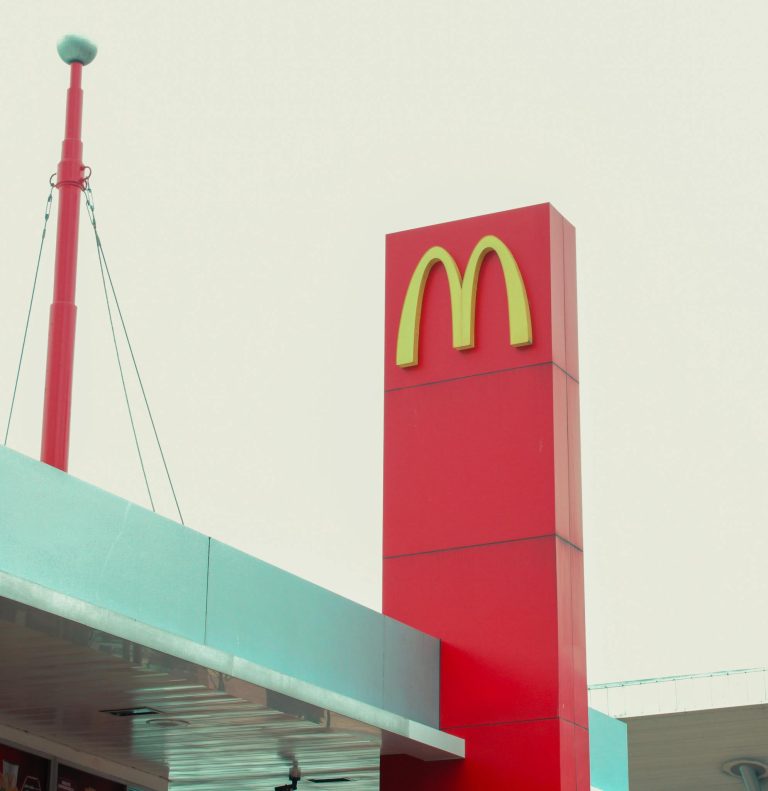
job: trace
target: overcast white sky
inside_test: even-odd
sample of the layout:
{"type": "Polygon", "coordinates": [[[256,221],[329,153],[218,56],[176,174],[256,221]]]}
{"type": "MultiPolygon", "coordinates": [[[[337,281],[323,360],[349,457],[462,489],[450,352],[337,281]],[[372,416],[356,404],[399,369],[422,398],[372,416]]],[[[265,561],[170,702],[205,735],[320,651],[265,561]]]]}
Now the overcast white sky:
{"type": "MultiPolygon", "coordinates": [[[[0,238],[0,418],[5,422],[50,175],[59,159],[67,70],[55,53],[55,41],[66,31],[91,35],[101,51],[85,72],[85,160],[92,168],[100,230],[188,524],[373,607],[380,607],[382,388],[384,233],[549,200],[578,227],[582,429],[589,669],[592,682],[768,664],[768,633],[764,627],[768,500],[767,333],[768,3],[755,1],[378,0],[179,2],[2,2],[0,238]]],[[[146,502],[115,365],[93,244],[82,225],[71,473],[138,502],[146,502]]],[[[37,456],[53,243],[48,246],[9,446],[37,456]]],[[[174,515],[156,458],[149,465],[163,513],[174,515]]]]}

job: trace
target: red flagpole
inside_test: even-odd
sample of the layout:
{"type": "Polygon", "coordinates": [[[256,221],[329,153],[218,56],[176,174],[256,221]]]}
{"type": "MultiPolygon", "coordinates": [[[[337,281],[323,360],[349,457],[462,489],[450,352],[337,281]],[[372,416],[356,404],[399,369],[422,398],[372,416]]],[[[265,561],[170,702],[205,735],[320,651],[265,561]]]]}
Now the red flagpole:
{"type": "Polygon", "coordinates": [[[62,157],[57,169],[56,184],[59,191],[59,203],[53,300],[50,311],[47,364],[41,450],[41,461],[64,471],[68,470],[68,461],[76,314],[75,296],[80,200],[84,179],[81,133],[83,93],[81,87],[83,65],[91,62],[96,53],[96,47],[84,39],[68,35],[59,42],[59,54],[70,66],[70,85],[67,95],[65,137],[62,146],[62,157]]]}

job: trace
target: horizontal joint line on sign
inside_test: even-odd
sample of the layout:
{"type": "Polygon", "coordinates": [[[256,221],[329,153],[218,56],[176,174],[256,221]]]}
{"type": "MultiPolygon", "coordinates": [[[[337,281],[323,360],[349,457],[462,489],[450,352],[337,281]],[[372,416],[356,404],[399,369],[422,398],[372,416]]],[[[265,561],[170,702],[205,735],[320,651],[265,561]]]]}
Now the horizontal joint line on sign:
{"type": "Polygon", "coordinates": [[[474,544],[453,546],[391,555],[384,555],[383,559],[386,560],[430,554],[434,554],[493,546],[547,539],[557,539],[580,552],[583,552],[582,548],[567,539],[556,533],[547,533],[543,534],[474,544]]]}
{"type": "Polygon", "coordinates": [[[551,365],[559,370],[572,380],[578,384],[578,379],[563,368],[553,361],[540,362],[483,372],[420,383],[389,388],[385,388],[385,393],[389,393],[423,387],[438,385],[466,379],[513,372],[533,368],[551,365]]]}
{"type": "Polygon", "coordinates": [[[565,717],[549,717],[534,718],[506,721],[477,723],[458,725],[454,725],[440,726],[444,730],[450,731],[463,728],[484,728],[498,726],[529,724],[540,722],[550,722],[560,720],[588,732],[588,727],[578,723],[565,717]]]}

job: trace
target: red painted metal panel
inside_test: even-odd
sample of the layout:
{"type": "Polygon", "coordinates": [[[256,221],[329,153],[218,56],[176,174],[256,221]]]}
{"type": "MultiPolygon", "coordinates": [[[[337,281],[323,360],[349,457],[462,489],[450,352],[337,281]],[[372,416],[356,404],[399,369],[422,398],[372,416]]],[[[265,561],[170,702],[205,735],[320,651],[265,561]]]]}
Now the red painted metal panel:
{"type": "Polygon", "coordinates": [[[550,258],[549,265],[551,269],[550,296],[552,323],[552,335],[551,360],[564,369],[566,365],[566,347],[565,304],[566,295],[564,261],[564,220],[560,214],[550,207],[550,258]]]}
{"type": "MultiPolygon", "coordinates": [[[[515,539],[554,533],[556,528],[553,429],[553,379],[559,382],[565,375],[550,364],[390,392],[385,395],[385,420],[386,424],[384,510],[385,517],[384,556],[389,556],[515,539]]],[[[561,517],[567,526],[567,448],[561,450],[561,517]]],[[[563,381],[561,399],[565,404],[565,390],[563,381]]],[[[564,436],[565,423],[558,433],[564,436]]]]}
{"type": "Polygon", "coordinates": [[[588,728],[585,637],[584,620],[584,586],[582,552],[567,542],[558,540],[557,547],[558,603],[557,608],[558,630],[559,688],[559,716],[588,728]]]}
{"type": "Polygon", "coordinates": [[[565,370],[578,381],[579,378],[578,347],[577,303],[576,248],[576,239],[575,228],[567,220],[563,220],[564,268],[565,316],[566,352],[565,370]]]}
{"type": "Polygon", "coordinates": [[[585,791],[589,788],[584,637],[577,366],[575,252],[573,227],[547,204],[395,234],[387,238],[387,282],[385,383],[384,612],[442,639],[441,726],[467,739],[466,761],[421,765],[390,756],[382,761],[382,788],[473,789],[484,787],[585,791]],[[395,365],[398,327],[404,300],[415,267],[427,250],[438,245],[454,258],[461,274],[481,237],[495,235],[513,253],[526,287],[533,331],[531,346],[511,346],[505,281],[495,252],[489,254],[478,278],[475,348],[455,350],[448,276],[442,265],[436,263],[424,285],[417,364],[404,368],[395,365]]]}
{"type": "Polygon", "coordinates": [[[567,539],[572,541],[570,497],[569,458],[567,411],[567,375],[560,369],[552,366],[553,402],[552,412],[543,416],[540,409],[537,413],[541,419],[547,419],[552,428],[554,459],[553,475],[554,489],[554,507],[558,534],[567,539]],[[556,414],[560,419],[552,419],[556,414]]]}
{"type": "Polygon", "coordinates": [[[586,637],[584,613],[585,592],[584,583],[584,570],[582,554],[572,549],[570,553],[572,587],[570,604],[572,611],[573,632],[572,637],[572,643],[574,694],[574,721],[578,724],[588,728],[588,704],[586,654],[586,637]]]}
{"type": "MultiPolygon", "coordinates": [[[[573,591],[573,570],[570,555],[578,551],[564,541],[557,541],[555,547],[556,558],[555,563],[557,582],[557,606],[550,611],[550,615],[555,614],[557,626],[557,645],[556,649],[558,665],[558,705],[557,716],[571,722],[575,722],[575,709],[574,646],[573,642],[574,630],[574,613],[571,603],[573,591]]],[[[587,727],[589,723],[579,723],[587,727]]]]}
{"type": "Polygon", "coordinates": [[[383,756],[381,766],[381,788],[402,791],[478,791],[482,789],[501,789],[508,791],[589,791],[587,731],[562,720],[553,719],[454,729],[452,733],[466,740],[468,757],[463,761],[426,764],[409,757],[397,756],[383,756]],[[587,774],[583,772],[585,753],[587,758],[587,774]]]}
{"type": "Polygon", "coordinates": [[[439,551],[384,560],[385,588],[383,606],[385,613],[414,627],[440,637],[441,641],[441,728],[561,716],[558,674],[558,614],[558,589],[556,540],[552,537],[455,550],[439,551]]]}
{"type": "Polygon", "coordinates": [[[567,392],[568,455],[569,504],[570,508],[569,524],[570,528],[570,540],[579,547],[583,546],[582,509],[580,434],[579,384],[569,376],[566,380],[567,392]]]}
{"type": "Polygon", "coordinates": [[[588,729],[580,727],[574,727],[573,732],[573,747],[576,759],[575,764],[576,775],[575,778],[575,787],[576,791],[589,791],[590,787],[589,735],[588,729]]]}

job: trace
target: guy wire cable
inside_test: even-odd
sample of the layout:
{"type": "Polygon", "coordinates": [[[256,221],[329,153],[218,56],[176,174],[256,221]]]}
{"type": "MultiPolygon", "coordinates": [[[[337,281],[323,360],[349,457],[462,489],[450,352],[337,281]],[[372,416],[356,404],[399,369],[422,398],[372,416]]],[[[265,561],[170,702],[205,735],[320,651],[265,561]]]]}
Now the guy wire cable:
{"type": "Polygon", "coordinates": [[[86,196],[86,206],[92,225],[100,264],[106,277],[117,312],[144,402],[165,472],[181,524],[185,524],[162,446],[143,383],[136,359],[128,333],[125,321],[116,292],[96,224],[94,203],[92,189],[88,178],[85,183],[84,191],[86,196]]]}
{"type": "MultiPolygon", "coordinates": [[[[132,432],[144,482],[152,510],[156,511],[138,437],[125,379],[120,353],[115,330],[111,307],[101,255],[99,253],[99,260],[100,272],[107,311],[120,378],[132,432]]],[[[88,190],[84,190],[85,194],[86,209],[94,231],[97,235],[97,253],[99,247],[92,193],[88,190]]]]}
{"type": "Polygon", "coordinates": [[[47,226],[51,212],[53,191],[55,187],[54,181],[55,173],[49,178],[50,190],[46,203],[44,221],[39,248],[31,293],[22,340],[9,411],[3,442],[3,447],[7,444],[18,387],[20,375],[34,300],[46,234],[47,226]]]}

